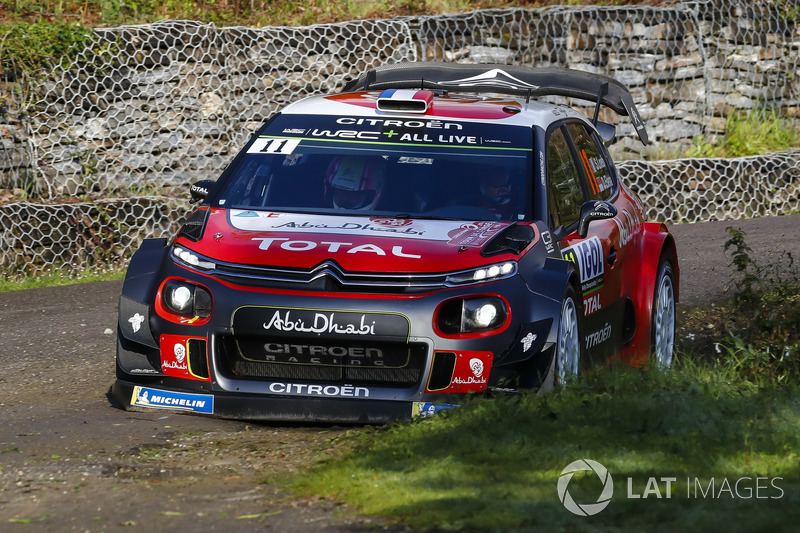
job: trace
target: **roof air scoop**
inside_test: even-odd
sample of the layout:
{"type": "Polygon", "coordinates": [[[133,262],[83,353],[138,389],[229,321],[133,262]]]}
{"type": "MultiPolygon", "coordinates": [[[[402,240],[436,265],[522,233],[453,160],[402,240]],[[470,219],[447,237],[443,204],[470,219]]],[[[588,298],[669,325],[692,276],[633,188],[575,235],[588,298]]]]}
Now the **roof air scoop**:
{"type": "Polygon", "coordinates": [[[422,114],[426,113],[433,99],[434,95],[433,91],[427,90],[391,89],[387,89],[380,94],[377,101],[377,110],[387,112],[417,113],[422,114]]]}

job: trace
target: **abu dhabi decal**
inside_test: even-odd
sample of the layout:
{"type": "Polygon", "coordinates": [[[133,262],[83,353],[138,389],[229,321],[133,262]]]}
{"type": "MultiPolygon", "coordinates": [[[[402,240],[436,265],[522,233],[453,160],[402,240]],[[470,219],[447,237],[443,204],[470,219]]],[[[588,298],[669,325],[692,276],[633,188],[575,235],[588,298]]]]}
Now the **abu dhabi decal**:
{"type": "Polygon", "coordinates": [[[443,389],[434,390],[426,389],[427,392],[444,393],[461,392],[480,392],[486,389],[491,369],[493,354],[491,352],[465,351],[463,352],[455,352],[455,365],[449,385],[443,389]]]}
{"type": "Polygon", "coordinates": [[[188,372],[188,365],[186,358],[187,353],[186,346],[182,343],[174,343],[172,350],[175,359],[164,361],[162,358],[162,369],[166,369],[179,370],[184,372],[188,372]]]}
{"type": "Polygon", "coordinates": [[[204,342],[200,346],[205,346],[206,338],[190,337],[177,335],[161,334],[160,339],[161,371],[165,374],[175,377],[187,379],[193,379],[205,381],[210,381],[210,378],[203,377],[195,375],[192,371],[189,358],[189,347],[190,341],[194,340],[204,342]]]}
{"type": "Polygon", "coordinates": [[[178,410],[196,412],[209,414],[213,414],[214,410],[214,399],[213,395],[181,393],[140,386],[135,386],[131,398],[131,405],[141,407],[178,410]]]}
{"type": "Polygon", "coordinates": [[[286,229],[293,230],[341,230],[353,233],[360,232],[367,234],[376,233],[380,234],[384,233],[406,235],[424,235],[424,229],[414,229],[412,220],[406,219],[409,223],[401,223],[395,219],[386,219],[386,221],[371,218],[369,222],[343,222],[336,224],[332,224],[328,222],[312,222],[306,221],[300,222],[284,220],[274,226],[276,230],[286,229]]]}
{"type": "Polygon", "coordinates": [[[362,314],[359,323],[343,322],[338,319],[335,312],[327,313],[314,313],[313,321],[306,323],[303,318],[291,317],[292,310],[285,310],[282,316],[280,310],[276,310],[270,319],[264,323],[264,330],[271,331],[287,332],[292,331],[303,333],[347,335],[360,335],[375,336],[375,320],[367,321],[366,314],[362,314]]]}
{"type": "Polygon", "coordinates": [[[478,231],[490,238],[510,224],[506,222],[475,222],[466,224],[462,221],[404,219],[374,217],[349,217],[247,210],[231,209],[229,221],[231,226],[238,230],[258,232],[285,233],[322,233],[332,235],[348,235],[365,237],[372,236],[447,242],[468,232],[471,236],[475,236],[478,231]]]}
{"type": "Polygon", "coordinates": [[[597,236],[593,236],[563,250],[562,255],[563,258],[572,262],[578,267],[581,279],[581,287],[584,294],[598,289],[603,286],[604,268],[603,251],[601,241],[597,236]]]}
{"type": "Polygon", "coordinates": [[[613,219],[616,223],[619,229],[619,238],[620,246],[624,247],[632,240],[634,233],[640,222],[628,209],[623,209],[618,216],[613,219]]]}
{"type": "Polygon", "coordinates": [[[348,311],[250,306],[245,306],[235,310],[233,318],[233,329],[238,334],[254,334],[261,337],[267,334],[274,341],[280,337],[346,339],[365,341],[392,340],[406,340],[410,330],[409,318],[395,313],[376,313],[348,311]]]}
{"type": "MultiPolygon", "coordinates": [[[[488,374],[486,372],[488,365],[479,357],[471,357],[468,361],[468,367],[471,372],[471,375],[459,375],[458,368],[451,382],[452,385],[470,385],[485,388],[487,381],[488,374]]],[[[462,353],[457,355],[466,359],[466,355],[462,353]]]]}

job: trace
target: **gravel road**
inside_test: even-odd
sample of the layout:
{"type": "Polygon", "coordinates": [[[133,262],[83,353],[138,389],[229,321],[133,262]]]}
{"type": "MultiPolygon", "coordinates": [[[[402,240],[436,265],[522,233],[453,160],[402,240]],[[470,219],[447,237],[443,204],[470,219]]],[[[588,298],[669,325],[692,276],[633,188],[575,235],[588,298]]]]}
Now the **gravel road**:
{"type": "MultiPolygon", "coordinates": [[[[271,528],[277,531],[368,531],[399,528],[380,520],[360,517],[333,502],[287,496],[271,481],[328,453],[328,440],[348,429],[336,426],[257,424],[165,413],[127,413],[112,406],[106,396],[114,377],[116,304],[122,281],[0,293],[0,359],[4,366],[0,378],[0,531],[164,531],[183,530],[240,532],[271,528]]],[[[731,296],[729,258],[722,253],[728,225],[743,229],[754,256],[765,264],[778,259],[784,250],[800,260],[800,215],[742,221],[673,226],[681,268],[681,307],[724,301],[731,296]]]]}

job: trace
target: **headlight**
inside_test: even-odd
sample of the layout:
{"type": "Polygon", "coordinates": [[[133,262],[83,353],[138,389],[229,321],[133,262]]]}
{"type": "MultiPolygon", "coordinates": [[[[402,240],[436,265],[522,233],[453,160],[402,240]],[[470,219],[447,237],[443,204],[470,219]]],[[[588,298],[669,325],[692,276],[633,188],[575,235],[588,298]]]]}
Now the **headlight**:
{"type": "Polygon", "coordinates": [[[174,246],[172,251],[173,253],[173,257],[181,262],[193,267],[206,270],[214,269],[216,266],[214,262],[210,261],[203,257],[180,246],[174,246]]]}
{"type": "Polygon", "coordinates": [[[497,297],[487,296],[468,298],[459,298],[448,301],[442,304],[436,316],[438,330],[447,335],[455,335],[463,333],[477,333],[489,331],[499,328],[505,324],[508,316],[507,306],[503,300],[497,297]]]}
{"type": "Polygon", "coordinates": [[[176,280],[171,280],[164,284],[162,292],[162,301],[167,310],[179,316],[205,318],[211,316],[213,307],[211,294],[208,290],[200,286],[176,280]]]}
{"type": "Polygon", "coordinates": [[[191,289],[184,285],[180,285],[169,292],[169,307],[180,312],[184,312],[190,310],[193,296],[191,289]]]}
{"type": "Polygon", "coordinates": [[[459,285],[492,281],[509,277],[515,274],[517,270],[517,263],[512,261],[496,264],[452,274],[447,277],[447,283],[451,285],[459,285]]]}
{"type": "Polygon", "coordinates": [[[477,308],[472,314],[469,320],[479,328],[485,328],[489,327],[493,324],[499,313],[495,303],[486,303],[477,308]]]}

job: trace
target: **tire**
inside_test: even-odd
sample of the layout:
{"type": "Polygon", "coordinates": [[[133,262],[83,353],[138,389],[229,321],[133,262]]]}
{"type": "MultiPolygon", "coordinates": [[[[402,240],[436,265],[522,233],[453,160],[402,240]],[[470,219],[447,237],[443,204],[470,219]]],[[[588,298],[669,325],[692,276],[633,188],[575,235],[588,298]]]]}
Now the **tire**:
{"type": "Polygon", "coordinates": [[[676,312],[674,275],[671,261],[665,258],[660,263],[654,292],[651,327],[651,349],[654,360],[659,367],[666,368],[671,367],[674,352],[676,312]]]}
{"type": "Polygon", "coordinates": [[[558,336],[555,355],[555,379],[557,384],[564,385],[578,378],[583,352],[583,339],[581,333],[581,327],[582,311],[574,287],[570,285],[567,290],[563,299],[558,331],[558,336]]]}

